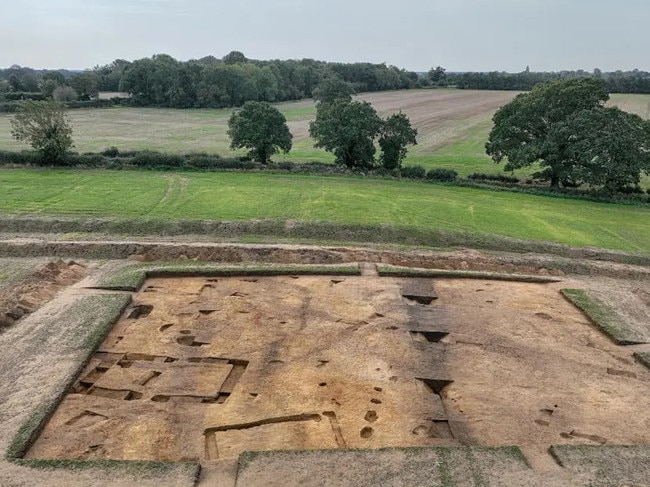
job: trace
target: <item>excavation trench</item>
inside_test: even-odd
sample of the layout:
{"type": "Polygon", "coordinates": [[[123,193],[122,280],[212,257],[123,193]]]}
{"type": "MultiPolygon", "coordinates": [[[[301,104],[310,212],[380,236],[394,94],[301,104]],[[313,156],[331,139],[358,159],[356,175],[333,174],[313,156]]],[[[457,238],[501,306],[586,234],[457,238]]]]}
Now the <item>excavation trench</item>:
{"type": "Polygon", "coordinates": [[[371,276],[283,276],[251,278],[169,278],[149,279],[69,391],[26,456],[30,458],[54,458],[209,461],[235,457],[248,450],[485,445],[517,445],[542,456],[551,444],[650,444],[647,390],[650,374],[588,324],[588,320],[559,295],[559,284],[532,284],[470,280],[403,279],[371,276]]]}

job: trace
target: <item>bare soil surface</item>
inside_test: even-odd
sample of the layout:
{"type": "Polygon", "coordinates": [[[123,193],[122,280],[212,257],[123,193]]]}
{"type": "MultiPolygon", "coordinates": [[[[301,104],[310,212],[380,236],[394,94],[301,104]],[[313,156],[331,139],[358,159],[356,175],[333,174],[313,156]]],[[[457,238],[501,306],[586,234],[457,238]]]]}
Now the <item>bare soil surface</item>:
{"type": "Polygon", "coordinates": [[[650,371],[632,360],[629,350],[614,345],[558,293],[562,284],[534,284],[457,279],[400,279],[371,277],[305,277],[150,279],[136,296],[134,307],[115,327],[28,454],[28,458],[62,458],[199,461],[205,464],[236,457],[245,451],[434,446],[520,446],[531,465],[541,472],[558,470],[548,454],[550,445],[650,444],[650,401],[647,394],[650,371]]]}
{"type": "MultiPolygon", "coordinates": [[[[446,90],[415,90],[413,91],[403,91],[361,94],[359,98],[370,103],[383,116],[399,112],[408,116],[412,124],[418,131],[418,145],[412,149],[412,154],[429,154],[434,150],[465,137],[478,127],[488,125],[493,114],[502,106],[508,103],[516,96],[517,92],[507,91],[446,90]]],[[[289,126],[296,143],[309,140],[309,120],[289,121],[289,126]]],[[[296,107],[312,106],[312,101],[295,103],[296,107]]]]}
{"type": "Polygon", "coordinates": [[[544,468],[548,461],[547,450],[551,444],[650,444],[650,399],[647,393],[650,382],[650,371],[633,360],[628,349],[616,345],[591,325],[584,315],[561,298],[558,290],[567,283],[544,285],[519,283],[448,280],[436,280],[436,286],[454,326],[447,340],[448,365],[455,381],[442,392],[450,419],[462,422],[473,444],[484,446],[519,445],[532,465],[544,468]]]}
{"type": "MultiPolygon", "coordinates": [[[[5,453],[11,441],[35,410],[41,408],[67,387],[75,372],[86,357],[87,351],[80,347],[70,329],[69,323],[65,318],[65,313],[80,297],[86,294],[77,284],[59,291],[53,299],[33,313],[25,316],[0,334],[0,413],[0,486],[6,487],[60,486],[129,487],[134,485],[156,487],[161,485],[159,476],[136,470],[91,468],[83,469],[37,469],[12,463],[5,458],[5,453]]],[[[170,471],[163,484],[178,487],[189,487],[195,484],[194,477],[183,472],[170,471]]]]}
{"type": "Polygon", "coordinates": [[[403,280],[373,277],[262,277],[258,278],[180,279],[150,279],[136,296],[134,309],[117,324],[28,455],[29,458],[102,458],[144,460],[181,460],[200,461],[232,458],[247,450],[342,448],[373,448],[393,446],[455,445],[437,389],[450,382],[443,364],[444,346],[427,343],[444,335],[444,322],[435,323],[436,313],[425,314],[417,324],[411,313],[421,305],[401,295],[430,302],[435,298],[432,280],[403,280]]]}
{"type": "Polygon", "coordinates": [[[506,91],[444,90],[424,90],[407,94],[396,92],[375,93],[362,95],[362,99],[369,102],[383,115],[400,112],[406,114],[419,133],[418,144],[413,150],[414,154],[425,154],[464,137],[478,126],[489,124],[491,118],[498,108],[508,103],[516,96],[518,92],[506,91]]]}
{"type": "MultiPolygon", "coordinates": [[[[583,288],[599,295],[640,331],[648,334],[650,305],[648,268],[530,254],[485,253],[471,250],[438,252],[420,250],[281,246],[230,246],[215,260],[298,262],[363,261],[364,277],[311,277],[195,279],[172,283],[169,279],[150,280],[81,376],[74,377],[87,352],[77,347],[63,314],[79,297],[102,291],[86,289],[102,269],[116,269],[128,263],[80,260],[89,276],[80,283],[55,288],[41,308],[22,317],[0,334],[0,448],[3,452],[32,412],[71,384],[76,385],[28,455],[35,456],[39,448],[61,457],[89,458],[158,458],[197,459],[204,467],[197,485],[234,487],[239,472],[246,475],[237,485],[265,485],[263,476],[305,481],[305,485],[334,485],[309,474],[343,469],[336,478],[382,479],[382,467],[395,486],[405,479],[425,479],[426,468],[437,465],[441,485],[603,486],[648,484],[641,464],[648,456],[641,451],[601,453],[596,463],[576,449],[573,464],[560,468],[546,451],[551,444],[603,448],[624,444],[649,445],[648,370],[633,361],[632,352],[650,352],[650,345],[618,347],[593,327],[585,316],[561,297],[559,288],[583,288]],[[412,280],[376,276],[370,261],[435,268],[572,275],[555,284],[530,284],[475,280],[441,279],[412,280]],[[321,452],[302,458],[295,448],[323,448],[348,458],[343,448],[396,446],[507,445],[520,445],[533,469],[503,458],[460,450],[447,453],[421,451],[423,463],[399,450],[359,456],[359,466],[321,452]],[[245,473],[237,459],[239,451],[271,448],[288,451],[288,455],[254,461],[245,473]],[[449,466],[453,483],[448,485],[443,470],[449,466]],[[604,480],[598,469],[614,472],[604,480]],[[51,427],[50,445],[42,443],[51,427]],[[412,477],[420,464],[422,477],[412,477]]],[[[102,487],[110,485],[197,486],[196,478],[184,471],[172,471],[165,477],[120,469],[42,470],[13,464],[1,458],[0,486],[64,485],[102,487]]],[[[134,259],[152,261],[159,257],[191,256],[196,247],[182,243],[171,251],[134,244],[130,252],[134,259]]],[[[38,270],[52,258],[4,261],[2,268],[38,270]]],[[[29,282],[23,273],[0,293],[29,282]]]]}

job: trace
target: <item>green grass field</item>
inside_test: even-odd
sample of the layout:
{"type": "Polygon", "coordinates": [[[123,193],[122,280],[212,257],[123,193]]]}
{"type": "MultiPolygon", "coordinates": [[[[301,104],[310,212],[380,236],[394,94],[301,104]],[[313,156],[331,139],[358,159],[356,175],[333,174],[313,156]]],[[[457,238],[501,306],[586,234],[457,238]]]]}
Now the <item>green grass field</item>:
{"type": "Polygon", "coordinates": [[[309,220],[364,224],[382,223],[416,229],[438,229],[500,235],[531,240],[547,240],[573,245],[650,252],[650,208],[448,186],[411,181],[250,173],[167,173],[136,171],[14,170],[0,170],[0,212],[7,214],[80,215],[170,219],[242,220],[272,218],[309,220]]]}

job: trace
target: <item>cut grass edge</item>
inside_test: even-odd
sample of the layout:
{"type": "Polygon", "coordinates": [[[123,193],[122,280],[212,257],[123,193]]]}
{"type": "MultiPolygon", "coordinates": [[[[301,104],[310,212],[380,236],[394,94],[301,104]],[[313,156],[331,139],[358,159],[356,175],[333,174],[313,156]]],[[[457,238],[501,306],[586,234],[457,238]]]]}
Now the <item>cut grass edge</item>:
{"type": "Polygon", "coordinates": [[[474,486],[486,485],[485,481],[481,472],[480,464],[486,461],[490,464],[500,460],[511,466],[517,465],[523,469],[530,470],[531,466],[519,446],[503,446],[491,447],[469,446],[454,447],[434,446],[424,447],[389,447],[373,449],[366,448],[362,449],[345,448],[341,449],[293,450],[247,451],[240,454],[237,461],[238,475],[252,463],[258,459],[271,458],[275,456],[297,459],[306,456],[358,454],[380,454],[384,452],[399,452],[405,455],[409,463],[417,462],[419,454],[434,453],[437,457],[437,461],[431,467],[438,470],[443,487],[453,487],[458,485],[450,467],[455,463],[462,463],[468,466],[474,480],[474,486]]]}
{"type": "Polygon", "coordinates": [[[643,344],[647,342],[636,337],[625,325],[612,307],[592,296],[585,289],[562,289],[561,293],[568,301],[581,310],[594,326],[604,333],[619,346],[643,344]]]}
{"type": "Polygon", "coordinates": [[[34,409],[15,434],[6,451],[5,457],[9,462],[30,468],[80,470],[93,469],[107,471],[119,470],[124,473],[134,475],[145,473],[162,477],[174,472],[185,474],[197,479],[200,472],[200,465],[194,463],[111,460],[41,459],[27,459],[23,457],[41,433],[47,422],[54,413],[67,393],[71,384],[76,380],[119,318],[132,301],[131,296],[124,294],[101,294],[81,297],[57,318],[71,325],[71,333],[78,332],[82,342],[68,345],[72,349],[82,349],[84,356],[78,366],[66,377],[57,394],[46,399],[34,409]]]}
{"type": "Polygon", "coordinates": [[[341,265],[247,265],[219,264],[200,261],[188,261],[181,263],[175,262],[143,264],[133,264],[100,276],[95,284],[91,288],[97,289],[127,291],[134,292],[141,288],[146,279],[158,277],[214,277],[247,276],[312,275],[360,275],[359,264],[341,265]]]}
{"type": "Polygon", "coordinates": [[[650,352],[635,352],[633,355],[634,359],[638,362],[646,367],[646,368],[650,369],[650,352]]]}
{"type": "Polygon", "coordinates": [[[519,282],[538,283],[550,283],[561,282],[562,278],[547,276],[502,273],[486,271],[472,271],[456,270],[434,269],[404,267],[379,264],[377,268],[379,275],[383,277],[402,277],[406,278],[413,277],[438,278],[455,278],[478,279],[519,282]]]}
{"type": "Polygon", "coordinates": [[[644,457],[650,458],[650,445],[575,445],[564,444],[560,445],[550,445],[548,452],[562,468],[581,467],[589,465],[601,466],[604,454],[613,463],[617,465],[620,461],[622,453],[635,454],[644,457]]]}

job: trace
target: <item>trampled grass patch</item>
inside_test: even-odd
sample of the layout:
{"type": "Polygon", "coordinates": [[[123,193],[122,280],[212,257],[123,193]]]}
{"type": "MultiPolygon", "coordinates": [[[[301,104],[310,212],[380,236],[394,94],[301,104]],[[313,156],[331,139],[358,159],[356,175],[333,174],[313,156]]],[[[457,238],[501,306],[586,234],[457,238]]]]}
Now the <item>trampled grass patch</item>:
{"type": "Polygon", "coordinates": [[[10,214],[71,215],[138,218],[238,221],[257,219],[289,219],[332,222],[338,224],[386,224],[416,230],[435,229],[512,237],[526,240],[551,241],[578,246],[590,246],[631,251],[650,252],[650,208],[458,187],[411,181],[280,174],[240,173],[165,173],[141,171],[119,171],[27,170],[17,169],[0,171],[0,212],[10,214]]]}

